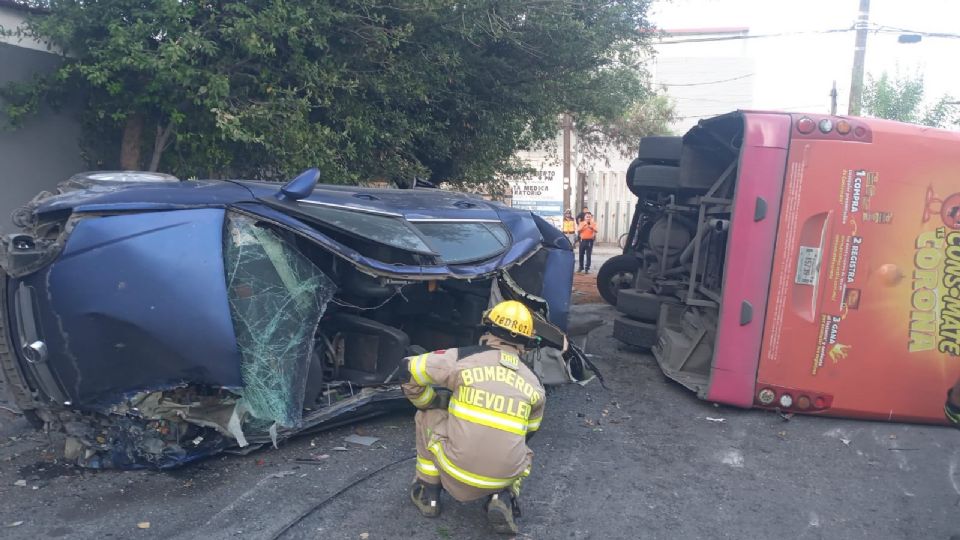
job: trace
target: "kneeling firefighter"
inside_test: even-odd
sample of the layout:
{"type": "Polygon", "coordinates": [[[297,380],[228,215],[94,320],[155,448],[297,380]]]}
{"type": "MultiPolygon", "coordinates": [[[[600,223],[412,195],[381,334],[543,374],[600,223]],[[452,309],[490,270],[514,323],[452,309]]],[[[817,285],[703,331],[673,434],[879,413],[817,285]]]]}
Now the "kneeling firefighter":
{"type": "Polygon", "coordinates": [[[496,532],[510,534],[518,532],[514,518],[520,516],[519,497],[522,480],[529,475],[533,454],[525,442],[540,427],[546,394],[535,374],[518,358],[526,346],[535,343],[533,318],[528,308],[518,301],[504,301],[488,310],[483,317],[484,330],[479,346],[437,351],[407,358],[410,380],[402,386],[405,395],[419,410],[415,416],[417,445],[416,479],[411,491],[411,499],[425,517],[437,517],[440,512],[440,491],[445,490],[458,501],[465,502],[487,497],[485,508],[488,519],[496,532]]]}

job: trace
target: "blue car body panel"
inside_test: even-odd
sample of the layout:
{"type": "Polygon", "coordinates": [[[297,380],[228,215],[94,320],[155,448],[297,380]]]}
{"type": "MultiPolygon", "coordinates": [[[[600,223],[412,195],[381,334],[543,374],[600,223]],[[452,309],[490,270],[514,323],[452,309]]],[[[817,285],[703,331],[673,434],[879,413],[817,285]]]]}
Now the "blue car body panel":
{"type": "Polygon", "coordinates": [[[47,200],[38,206],[37,213],[41,215],[63,211],[84,212],[155,210],[162,210],[217,206],[223,207],[233,203],[251,198],[250,190],[236,183],[224,181],[190,181],[176,183],[97,185],[85,190],[69,192],[47,200]]]}
{"type": "Polygon", "coordinates": [[[547,302],[550,307],[549,319],[551,323],[566,331],[568,323],[571,304],[571,294],[573,279],[574,255],[572,251],[551,247],[546,249],[548,253],[543,287],[539,293],[547,302]]]}
{"type": "Polygon", "coordinates": [[[144,389],[169,388],[187,382],[230,388],[241,388],[240,358],[227,301],[222,252],[224,209],[194,209],[109,216],[79,221],[60,257],[46,268],[22,279],[20,283],[32,288],[40,320],[40,332],[49,349],[52,368],[59,377],[62,388],[75,407],[96,409],[116,402],[118,396],[144,389]]]}

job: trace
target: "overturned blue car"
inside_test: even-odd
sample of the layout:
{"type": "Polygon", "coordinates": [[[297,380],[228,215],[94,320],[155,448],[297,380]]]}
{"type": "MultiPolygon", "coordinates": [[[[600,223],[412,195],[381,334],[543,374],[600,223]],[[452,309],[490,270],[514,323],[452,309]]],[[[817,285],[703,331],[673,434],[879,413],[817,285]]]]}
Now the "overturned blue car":
{"type": "Polygon", "coordinates": [[[61,434],[67,460],[89,468],[170,468],[223,451],[247,451],[306,431],[324,429],[406,406],[399,388],[401,358],[415,353],[476,343],[482,311],[501,299],[517,299],[535,310],[541,347],[528,352],[526,360],[547,385],[582,379],[584,356],[574,347],[564,348],[573,266],[571,247],[561,233],[539,217],[470,195],[434,189],[376,189],[318,184],[319,172],[311,169],[285,185],[248,181],[184,181],[153,173],[84,173],[62,183],[55,193],[42,193],[13,216],[19,231],[0,240],[0,367],[16,404],[36,426],[61,434]]]}

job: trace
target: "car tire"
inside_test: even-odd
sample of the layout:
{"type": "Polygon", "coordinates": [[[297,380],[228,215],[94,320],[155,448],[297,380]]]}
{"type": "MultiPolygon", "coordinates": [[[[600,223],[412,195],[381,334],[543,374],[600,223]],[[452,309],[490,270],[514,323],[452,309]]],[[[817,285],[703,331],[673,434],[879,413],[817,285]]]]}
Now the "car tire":
{"type": "Polygon", "coordinates": [[[635,255],[619,255],[611,258],[602,265],[597,274],[597,288],[602,298],[611,305],[616,306],[618,291],[625,289],[632,288],[635,276],[641,267],[641,262],[635,255]]]}
{"type": "Polygon", "coordinates": [[[616,307],[622,313],[635,320],[654,323],[658,320],[661,306],[664,302],[671,302],[676,303],[676,299],[668,296],[662,296],[636,289],[625,289],[619,291],[618,300],[616,307]]]}
{"type": "Polygon", "coordinates": [[[633,320],[624,316],[619,316],[614,320],[613,337],[626,344],[647,349],[652,348],[658,341],[656,324],[633,320]]]}

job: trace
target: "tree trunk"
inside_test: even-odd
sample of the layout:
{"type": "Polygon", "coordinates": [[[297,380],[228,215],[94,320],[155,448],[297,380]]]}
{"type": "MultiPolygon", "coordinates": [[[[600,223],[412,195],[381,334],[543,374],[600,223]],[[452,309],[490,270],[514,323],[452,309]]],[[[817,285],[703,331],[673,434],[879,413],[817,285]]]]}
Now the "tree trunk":
{"type": "Polygon", "coordinates": [[[120,165],[123,170],[140,170],[141,166],[141,157],[142,135],[144,120],[143,116],[138,113],[129,115],[124,126],[121,144],[120,165]]]}
{"type": "Polygon", "coordinates": [[[157,125],[153,151],[148,171],[155,172],[158,170],[163,151],[167,148],[174,127],[173,120],[165,128],[160,124],[157,125]]]}

